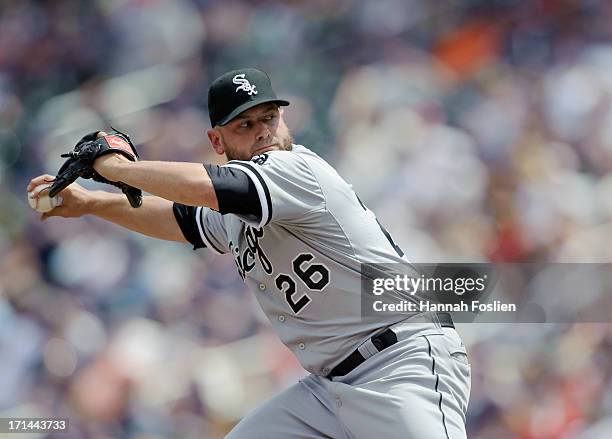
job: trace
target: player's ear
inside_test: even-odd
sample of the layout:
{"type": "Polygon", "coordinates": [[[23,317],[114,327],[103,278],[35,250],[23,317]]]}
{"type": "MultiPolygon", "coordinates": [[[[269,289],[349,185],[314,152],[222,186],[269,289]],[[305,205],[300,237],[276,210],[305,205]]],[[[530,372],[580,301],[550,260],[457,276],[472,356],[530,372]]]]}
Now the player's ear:
{"type": "Polygon", "coordinates": [[[222,155],[225,153],[221,136],[219,132],[213,128],[206,131],[210,142],[213,148],[217,154],[222,155]]]}

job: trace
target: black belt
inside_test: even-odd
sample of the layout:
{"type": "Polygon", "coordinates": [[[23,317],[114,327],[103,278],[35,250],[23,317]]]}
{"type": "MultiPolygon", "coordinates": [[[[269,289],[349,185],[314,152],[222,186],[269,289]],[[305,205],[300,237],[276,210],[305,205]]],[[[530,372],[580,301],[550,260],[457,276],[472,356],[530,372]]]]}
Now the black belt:
{"type": "MultiPolygon", "coordinates": [[[[364,362],[366,359],[357,349],[334,368],[327,376],[329,378],[337,376],[343,376],[347,374],[364,362]]],[[[389,327],[387,330],[371,338],[373,344],[379,352],[398,342],[397,336],[389,327]]],[[[438,312],[436,315],[440,323],[441,327],[447,327],[454,328],[453,320],[449,313],[438,312]]]]}

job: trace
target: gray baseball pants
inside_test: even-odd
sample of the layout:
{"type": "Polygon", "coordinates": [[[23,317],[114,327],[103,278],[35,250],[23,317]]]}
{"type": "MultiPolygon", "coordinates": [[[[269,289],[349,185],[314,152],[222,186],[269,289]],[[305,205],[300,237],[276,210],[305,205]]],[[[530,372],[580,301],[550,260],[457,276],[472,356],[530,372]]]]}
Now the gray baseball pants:
{"type": "Polygon", "coordinates": [[[405,321],[392,326],[398,337],[397,343],[375,354],[345,376],[331,379],[311,374],[265,403],[242,420],[225,438],[232,439],[284,439],[293,438],[374,439],[378,438],[427,439],[466,439],[465,420],[470,391],[470,369],[465,348],[455,329],[442,327],[435,323],[410,323],[405,321]]]}

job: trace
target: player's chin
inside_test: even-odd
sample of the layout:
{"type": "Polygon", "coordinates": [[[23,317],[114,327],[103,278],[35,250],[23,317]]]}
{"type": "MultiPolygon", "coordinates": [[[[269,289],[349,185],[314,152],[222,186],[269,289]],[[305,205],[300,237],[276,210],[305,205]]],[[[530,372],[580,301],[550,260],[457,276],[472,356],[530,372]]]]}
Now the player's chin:
{"type": "Polygon", "coordinates": [[[285,136],[281,136],[276,138],[276,142],[268,148],[266,148],[256,152],[254,155],[258,155],[272,150],[291,151],[293,143],[293,139],[291,135],[287,135],[285,136]]]}

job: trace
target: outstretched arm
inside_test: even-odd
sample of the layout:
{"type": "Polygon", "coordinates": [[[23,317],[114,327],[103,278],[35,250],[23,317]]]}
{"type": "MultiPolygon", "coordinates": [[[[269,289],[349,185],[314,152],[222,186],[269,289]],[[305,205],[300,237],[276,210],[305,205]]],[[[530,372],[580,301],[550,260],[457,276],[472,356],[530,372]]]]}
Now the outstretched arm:
{"type": "Polygon", "coordinates": [[[94,167],[99,174],[112,181],[120,181],[154,195],[178,203],[194,206],[204,206],[219,211],[219,205],[211,179],[202,163],[144,161],[132,162],[122,156],[114,154],[101,157],[96,160],[94,167]]]}
{"type": "MultiPolygon", "coordinates": [[[[90,191],[73,182],[60,193],[63,200],[62,205],[42,215],[43,220],[55,216],[70,218],[91,214],[126,228],[154,238],[187,243],[173,213],[173,203],[160,197],[150,196],[143,197],[142,205],[138,208],[132,208],[123,194],[110,193],[103,191],[90,191]]],[[[41,184],[53,181],[54,177],[50,175],[42,175],[32,180],[28,186],[28,191],[41,184]]]]}

